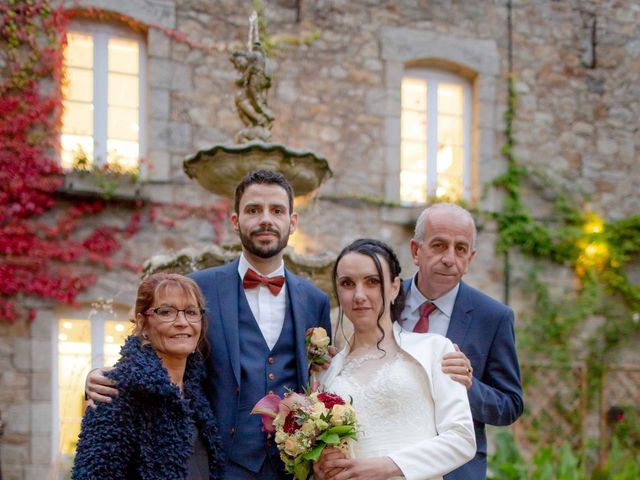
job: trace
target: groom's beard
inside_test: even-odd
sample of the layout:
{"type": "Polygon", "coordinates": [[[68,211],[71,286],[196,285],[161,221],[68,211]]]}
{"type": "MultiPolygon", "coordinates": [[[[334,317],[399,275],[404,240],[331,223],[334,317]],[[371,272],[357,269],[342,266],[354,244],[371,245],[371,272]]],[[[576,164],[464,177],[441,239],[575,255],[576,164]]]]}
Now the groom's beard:
{"type": "Polygon", "coordinates": [[[288,244],[289,233],[288,230],[284,236],[275,228],[261,228],[255,230],[248,235],[244,234],[240,229],[239,235],[242,246],[250,253],[260,258],[270,258],[280,253],[288,244]],[[261,245],[259,241],[254,241],[252,238],[253,236],[265,232],[269,232],[275,234],[279,241],[274,245],[261,245]]]}

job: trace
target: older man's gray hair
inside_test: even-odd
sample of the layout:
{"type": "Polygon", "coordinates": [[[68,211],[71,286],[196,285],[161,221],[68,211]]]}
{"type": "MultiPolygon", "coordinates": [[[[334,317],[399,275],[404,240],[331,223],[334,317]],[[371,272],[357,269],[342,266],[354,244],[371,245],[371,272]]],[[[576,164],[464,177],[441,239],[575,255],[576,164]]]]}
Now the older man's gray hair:
{"type": "Polygon", "coordinates": [[[435,212],[442,211],[468,219],[472,226],[472,243],[471,248],[474,252],[476,248],[477,231],[474,219],[470,212],[457,204],[447,203],[436,203],[428,207],[422,211],[416,222],[414,234],[414,240],[420,245],[423,243],[425,235],[425,225],[429,216],[435,212]]]}

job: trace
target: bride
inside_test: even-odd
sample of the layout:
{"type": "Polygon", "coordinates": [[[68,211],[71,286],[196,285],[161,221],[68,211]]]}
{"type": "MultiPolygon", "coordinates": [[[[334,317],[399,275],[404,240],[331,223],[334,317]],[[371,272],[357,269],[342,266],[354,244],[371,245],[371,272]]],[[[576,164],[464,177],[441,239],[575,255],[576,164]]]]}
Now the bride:
{"type": "Polygon", "coordinates": [[[476,446],[472,418],[465,388],[442,372],[440,362],[443,355],[455,351],[452,343],[443,336],[432,334],[416,334],[402,330],[397,322],[404,303],[404,296],[401,290],[400,265],[394,252],[384,242],[361,238],[348,246],[338,255],[333,274],[334,287],[340,304],[341,318],[344,313],[353,324],[354,334],[346,348],[334,357],[328,370],[318,379],[330,391],[353,400],[360,431],[358,441],[353,443],[353,458],[347,458],[337,449],[327,449],[314,466],[314,478],[321,480],[380,479],[404,478],[414,480],[438,479],[473,458],[476,446]]]}

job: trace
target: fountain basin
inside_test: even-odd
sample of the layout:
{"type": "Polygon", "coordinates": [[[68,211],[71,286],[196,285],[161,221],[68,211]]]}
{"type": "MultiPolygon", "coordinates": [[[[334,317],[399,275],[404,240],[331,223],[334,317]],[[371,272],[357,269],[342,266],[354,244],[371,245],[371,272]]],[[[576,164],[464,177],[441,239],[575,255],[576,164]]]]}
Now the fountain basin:
{"type": "Polygon", "coordinates": [[[216,145],[207,150],[202,150],[184,161],[184,170],[189,177],[196,180],[205,189],[216,194],[233,198],[236,186],[248,172],[260,169],[272,170],[281,173],[289,181],[293,188],[296,196],[306,195],[318,189],[321,184],[333,174],[325,158],[311,151],[307,151],[291,149],[279,144],[255,142],[241,144],[224,144],[216,145]]]}

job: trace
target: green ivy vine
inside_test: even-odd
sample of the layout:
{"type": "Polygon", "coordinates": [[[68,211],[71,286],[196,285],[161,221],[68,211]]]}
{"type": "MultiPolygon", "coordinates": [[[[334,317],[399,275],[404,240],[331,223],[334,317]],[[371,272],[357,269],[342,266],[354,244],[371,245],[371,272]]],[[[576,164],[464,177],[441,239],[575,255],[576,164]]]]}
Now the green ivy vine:
{"type": "Polygon", "coordinates": [[[501,151],[507,161],[507,171],[493,181],[493,185],[503,189],[506,195],[502,209],[493,215],[498,227],[497,250],[503,253],[515,248],[533,259],[542,259],[573,268],[579,281],[579,287],[556,298],[550,292],[548,286],[538,279],[539,268],[535,267],[528,274],[527,290],[535,297],[535,311],[519,336],[520,346],[530,354],[565,362],[578,358],[587,361],[590,391],[597,391],[604,371],[611,362],[611,355],[624,341],[640,334],[640,287],[630,282],[624,267],[640,254],[640,214],[610,223],[600,219],[577,201],[558,191],[554,191],[553,220],[548,222],[537,220],[523,202],[521,186],[533,173],[519,165],[514,150],[516,143],[514,129],[517,101],[514,76],[508,78],[508,105],[504,115],[506,140],[501,151]],[[595,316],[603,318],[601,324],[580,351],[576,352],[572,340],[579,334],[587,319],[595,316]]]}

